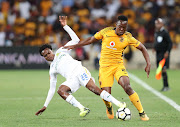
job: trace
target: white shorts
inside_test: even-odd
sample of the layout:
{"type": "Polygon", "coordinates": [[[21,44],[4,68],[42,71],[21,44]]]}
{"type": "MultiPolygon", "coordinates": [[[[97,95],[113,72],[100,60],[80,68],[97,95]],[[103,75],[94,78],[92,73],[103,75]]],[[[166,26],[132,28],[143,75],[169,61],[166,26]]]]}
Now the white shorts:
{"type": "Polygon", "coordinates": [[[73,73],[71,77],[67,78],[67,80],[61,84],[67,86],[71,89],[72,94],[73,93],[75,92],[82,86],[84,86],[84,88],[89,81],[91,77],[91,75],[89,71],[84,67],[83,66],[79,66],[71,73],[73,73]]]}

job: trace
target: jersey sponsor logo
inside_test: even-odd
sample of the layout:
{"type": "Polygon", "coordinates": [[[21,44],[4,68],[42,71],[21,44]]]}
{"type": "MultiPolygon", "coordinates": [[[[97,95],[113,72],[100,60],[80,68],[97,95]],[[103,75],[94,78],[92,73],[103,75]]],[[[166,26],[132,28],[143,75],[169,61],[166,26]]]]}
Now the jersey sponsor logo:
{"type": "Polygon", "coordinates": [[[115,42],[113,41],[111,41],[110,44],[111,47],[114,47],[115,46],[115,42]]]}
{"type": "Polygon", "coordinates": [[[56,56],[59,56],[60,53],[57,53],[56,56]]]}
{"type": "Polygon", "coordinates": [[[158,36],[157,38],[157,42],[160,43],[162,42],[163,38],[162,36],[158,36]]]}
{"type": "Polygon", "coordinates": [[[123,42],[124,41],[124,37],[120,37],[120,42],[123,42]]]}
{"type": "Polygon", "coordinates": [[[80,76],[83,81],[88,80],[88,77],[86,73],[84,73],[80,76]]]}
{"type": "Polygon", "coordinates": [[[117,50],[117,48],[112,48],[115,46],[115,42],[113,41],[111,41],[110,44],[110,46],[105,46],[108,48],[115,50],[117,50]]]}

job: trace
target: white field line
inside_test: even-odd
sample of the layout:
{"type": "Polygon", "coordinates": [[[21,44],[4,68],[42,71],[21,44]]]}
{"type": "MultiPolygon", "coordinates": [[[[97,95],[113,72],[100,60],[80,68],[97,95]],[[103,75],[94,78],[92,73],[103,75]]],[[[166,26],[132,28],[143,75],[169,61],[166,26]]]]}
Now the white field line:
{"type": "Polygon", "coordinates": [[[134,81],[146,89],[154,94],[158,97],[160,98],[166,102],[177,110],[180,111],[180,105],[179,105],[171,99],[162,94],[156,90],[151,87],[146,83],[134,75],[130,73],[129,72],[129,77],[134,81]]]}

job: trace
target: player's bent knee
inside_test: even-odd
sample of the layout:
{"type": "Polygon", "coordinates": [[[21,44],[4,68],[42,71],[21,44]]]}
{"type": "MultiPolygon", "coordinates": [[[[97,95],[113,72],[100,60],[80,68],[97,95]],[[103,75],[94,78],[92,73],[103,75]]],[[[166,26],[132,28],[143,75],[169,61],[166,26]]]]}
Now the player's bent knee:
{"type": "Polygon", "coordinates": [[[58,94],[61,95],[63,94],[63,91],[59,88],[57,91],[58,94]]]}
{"type": "Polygon", "coordinates": [[[101,95],[99,94],[103,91],[98,87],[96,86],[93,80],[90,80],[86,86],[86,88],[87,88],[91,91],[97,95],[101,95]]]}
{"type": "Polygon", "coordinates": [[[66,91],[63,86],[60,86],[58,90],[57,91],[57,92],[60,96],[66,92],[66,91]]]}
{"type": "Polygon", "coordinates": [[[124,88],[125,92],[129,95],[131,95],[133,92],[133,90],[130,85],[125,85],[124,88]]]}

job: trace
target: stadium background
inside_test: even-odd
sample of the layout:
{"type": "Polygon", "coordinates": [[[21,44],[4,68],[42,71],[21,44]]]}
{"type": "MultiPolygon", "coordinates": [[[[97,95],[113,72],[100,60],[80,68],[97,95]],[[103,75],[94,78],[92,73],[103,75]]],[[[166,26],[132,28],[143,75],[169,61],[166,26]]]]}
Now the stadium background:
{"type": "MultiPolygon", "coordinates": [[[[127,16],[129,20],[128,31],[132,33],[132,35],[146,46],[150,55],[152,63],[152,68],[155,68],[155,54],[153,54],[151,50],[153,46],[154,24],[155,19],[159,17],[163,18],[170,33],[173,43],[172,55],[177,57],[171,57],[171,68],[180,68],[180,52],[179,48],[180,38],[180,17],[180,1],[176,0],[87,0],[17,0],[0,0],[0,47],[4,47],[0,50],[0,69],[11,68],[27,68],[33,64],[39,67],[33,66],[29,68],[48,68],[44,60],[37,62],[39,58],[41,59],[36,50],[26,50],[27,47],[38,46],[49,42],[53,47],[54,50],[63,45],[70,39],[68,35],[59,24],[58,17],[60,15],[68,15],[68,24],[76,33],[81,40],[93,35],[98,31],[108,26],[115,26],[115,23],[117,16],[122,14],[127,16]],[[28,62],[33,56],[37,58],[29,62],[28,62]],[[22,48],[15,49],[20,46],[22,48]],[[38,65],[43,64],[43,67],[38,65]],[[7,49],[5,47],[12,47],[7,49]],[[31,55],[26,56],[27,53],[31,55]],[[26,63],[22,60],[26,60],[26,63]]],[[[79,60],[85,60],[84,62],[85,66],[93,69],[98,61],[98,58],[100,50],[100,42],[95,44],[74,50],[74,57],[79,60]]],[[[127,54],[128,68],[141,68],[144,63],[143,57],[139,57],[139,52],[136,52],[134,48],[127,48],[124,54],[127,54]]]]}

